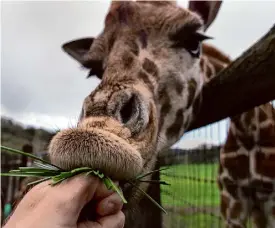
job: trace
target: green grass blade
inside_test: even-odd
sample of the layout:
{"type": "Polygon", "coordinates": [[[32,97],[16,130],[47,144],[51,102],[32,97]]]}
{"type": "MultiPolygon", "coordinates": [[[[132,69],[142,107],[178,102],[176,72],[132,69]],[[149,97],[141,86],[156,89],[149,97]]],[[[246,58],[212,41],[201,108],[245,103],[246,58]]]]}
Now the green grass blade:
{"type": "Polygon", "coordinates": [[[30,174],[26,173],[28,174],[24,173],[0,173],[0,176],[7,176],[22,177],[45,177],[39,174],[30,174]]]}
{"type": "Polygon", "coordinates": [[[47,169],[34,167],[19,167],[18,170],[21,171],[49,171],[47,169]]]}
{"type": "Polygon", "coordinates": [[[134,179],[137,180],[138,180],[144,177],[156,172],[160,172],[164,170],[169,169],[169,167],[165,167],[163,168],[162,168],[155,170],[149,172],[144,174],[139,175],[134,179]]]}
{"type": "Polygon", "coordinates": [[[91,171],[91,168],[87,167],[80,167],[82,168],[77,168],[70,171],[72,173],[79,173],[84,172],[91,171]]]}
{"type": "Polygon", "coordinates": [[[148,198],[159,208],[166,214],[167,214],[166,210],[159,204],[149,195],[144,191],[142,189],[135,185],[131,182],[129,182],[131,185],[139,190],[148,198]]]}
{"type": "Polygon", "coordinates": [[[37,167],[46,169],[51,170],[58,171],[60,170],[55,167],[51,165],[44,164],[40,162],[34,161],[34,165],[38,166],[37,167]]]}
{"type": "Polygon", "coordinates": [[[14,149],[4,146],[1,145],[1,149],[5,150],[12,153],[17,154],[23,155],[40,161],[56,168],[60,170],[61,170],[61,168],[54,165],[45,160],[38,157],[32,154],[21,151],[14,149]]]}
{"type": "Polygon", "coordinates": [[[38,184],[48,180],[52,178],[51,177],[47,177],[45,178],[31,182],[26,185],[28,186],[38,184]]]}
{"type": "Polygon", "coordinates": [[[105,177],[104,179],[108,179],[107,180],[111,186],[118,194],[121,198],[123,202],[123,203],[127,203],[127,201],[124,197],[122,192],[120,190],[113,182],[109,177],[105,177]]]}
{"type": "Polygon", "coordinates": [[[52,182],[51,185],[53,186],[58,184],[67,179],[65,176],[64,178],[62,178],[52,182]]]}
{"type": "Polygon", "coordinates": [[[155,184],[168,185],[172,185],[164,181],[152,180],[147,180],[149,181],[143,180],[139,180],[139,182],[145,182],[155,184]]]}
{"type": "Polygon", "coordinates": [[[108,190],[112,189],[112,185],[110,181],[106,178],[103,178],[103,181],[108,190]]]}
{"type": "MultiPolygon", "coordinates": [[[[9,173],[16,174],[32,175],[47,176],[54,176],[60,173],[56,172],[55,172],[42,169],[31,169],[31,167],[25,167],[26,168],[22,170],[23,169],[15,170],[10,170],[9,173]]],[[[20,167],[20,168],[24,168],[24,167],[20,167]]]]}
{"type": "Polygon", "coordinates": [[[61,179],[68,178],[74,175],[70,172],[61,172],[60,174],[52,177],[53,181],[56,182],[54,181],[59,181],[61,179]]]}
{"type": "Polygon", "coordinates": [[[103,179],[105,177],[104,174],[100,174],[97,176],[101,179],[103,179]]]}
{"type": "Polygon", "coordinates": [[[19,167],[19,171],[26,172],[37,172],[52,173],[54,175],[56,175],[60,173],[60,171],[50,170],[41,168],[31,167],[19,167]]]}
{"type": "Polygon", "coordinates": [[[94,171],[92,170],[88,172],[87,171],[86,176],[88,176],[94,173],[94,171]]]}

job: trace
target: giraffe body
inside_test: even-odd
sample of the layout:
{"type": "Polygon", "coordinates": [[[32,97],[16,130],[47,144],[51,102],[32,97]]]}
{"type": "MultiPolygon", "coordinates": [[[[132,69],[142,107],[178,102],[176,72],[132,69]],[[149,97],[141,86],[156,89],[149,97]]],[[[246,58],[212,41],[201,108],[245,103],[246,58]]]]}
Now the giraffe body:
{"type": "Polygon", "coordinates": [[[257,228],[268,228],[275,227],[275,111],[271,103],[268,103],[254,108],[246,112],[231,118],[230,126],[227,139],[220,153],[220,163],[218,183],[221,191],[221,211],[228,227],[246,227],[247,220],[250,216],[257,228]]]}

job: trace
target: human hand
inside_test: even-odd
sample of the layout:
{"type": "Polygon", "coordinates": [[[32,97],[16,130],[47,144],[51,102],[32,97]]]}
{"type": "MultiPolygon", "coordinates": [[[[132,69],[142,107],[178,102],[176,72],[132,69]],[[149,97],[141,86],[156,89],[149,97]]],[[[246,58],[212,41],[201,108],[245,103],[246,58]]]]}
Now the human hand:
{"type": "Polygon", "coordinates": [[[123,205],[123,203],[117,193],[107,189],[103,182],[99,178],[90,176],[78,175],[59,184],[53,187],[49,185],[49,181],[42,182],[29,191],[18,205],[14,212],[9,219],[4,228],[31,228],[35,227],[44,228],[124,228],[125,217],[121,210],[123,205]],[[94,221],[80,221],[79,219],[84,207],[87,203],[95,205],[91,208],[85,208],[85,213],[87,213],[87,209],[89,214],[95,217],[94,221]]]}

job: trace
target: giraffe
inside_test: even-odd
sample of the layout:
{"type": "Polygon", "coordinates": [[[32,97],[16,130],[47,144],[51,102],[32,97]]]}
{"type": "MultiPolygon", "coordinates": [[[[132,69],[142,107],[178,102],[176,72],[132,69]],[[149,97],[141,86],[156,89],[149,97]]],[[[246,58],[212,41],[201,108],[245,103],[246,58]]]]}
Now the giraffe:
{"type": "MultiPolygon", "coordinates": [[[[209,37],[204,34],[217,16],[222,1],[191,1],[188,9],[178,7],[175,1],[113,1],[106,16],[103,30],[96,38],[87,37],[70,41],[62,45],[63,50],[76,61],[90,71],[87,77],[96,76],[102,81],[84,100],[77,127],[62,130],[55,135],[49,144],[49,154],[52,162],[64,169],[70,169],[82,166],[88,166],[101,171],[113,179],[118,181],[128,201],[123,210],[126,216],[125,227],[145,227],[144,223],[139,218],[145,215],[146,208],[140,205],[142,194],[130,186],[125,184],[125,180],[132,178],[139,174],[154,169],[159,152],[171,146],[180,139],[194,118],[197,109],[195,100],[199,97],[203,84],[221,69],[229,63],[229,58],[215,47],[204,43],[209,37]]],[[[143,182],[138,185],[145,191],[150,187],[148,183],[143,182]]]]}
{"type": "MultiPolygon", "coordinates": [[[[113,1],[105,20],[105,26],[103,32],[96,38],[89,37],[71,41],[66,43],[62,46],[64,51],[89,70],[88,77],[97,76],[101,81],[97,88],[85,98],[77,127],[60,131],[52,140],[49,147],[49,152],[52,162],[65,169],[81,166],[90,166],[99,170],[119,181],[122,190],[130,189],[123,181],[145,171],[153,169],[157,159],[157,154],[165,148],[169,147],[179,140],[191,122],[196,112],[195,100],[199,97],[202,86],[218,72],[230,63],[229,57],[216,48],[202,42],[208,38],[204,33],[212,23],[216,17],[222,1],[191,1],[188,9],[178,7],[174,1],[147,1],[127,2],[113,1]]],[[[132,188],[128,192],[130,200],[124,210],[126,215],[126,227],[141,227],[137,220],[135,215],[143,211],[137,208],[142,196],[132,188]]],[[[139,184],[144,190],[148,189],[148,183],[139,184]]]]}
{"type": "Polygon", "coordinates": [[[245,227],[249,217],[252,217],[254,225],[258,228],[268,228],[275,227],[275,110],[271,103],[267,103],[230,118],[230,124],[226,141],[220,152],[220,162],[218,182],[221,193],[221,213],[228,228],[241,228],[245,227]]]}

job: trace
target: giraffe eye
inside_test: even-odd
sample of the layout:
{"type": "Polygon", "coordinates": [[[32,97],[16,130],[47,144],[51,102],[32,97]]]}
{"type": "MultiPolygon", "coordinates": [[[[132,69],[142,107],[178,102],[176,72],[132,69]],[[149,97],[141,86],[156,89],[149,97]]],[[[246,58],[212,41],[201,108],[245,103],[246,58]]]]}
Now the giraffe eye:
{"type": "Polygon", "coordinates": [[[184,48],[190,53],[192,57],[198,58],[200,56],[201,46],[202,41],[206,40],[211,38],[199,32],[194,32],[196,33],[188,34],[177,34],[173,37],[174,43],[172,46],[174,48],[184,48]]]}

